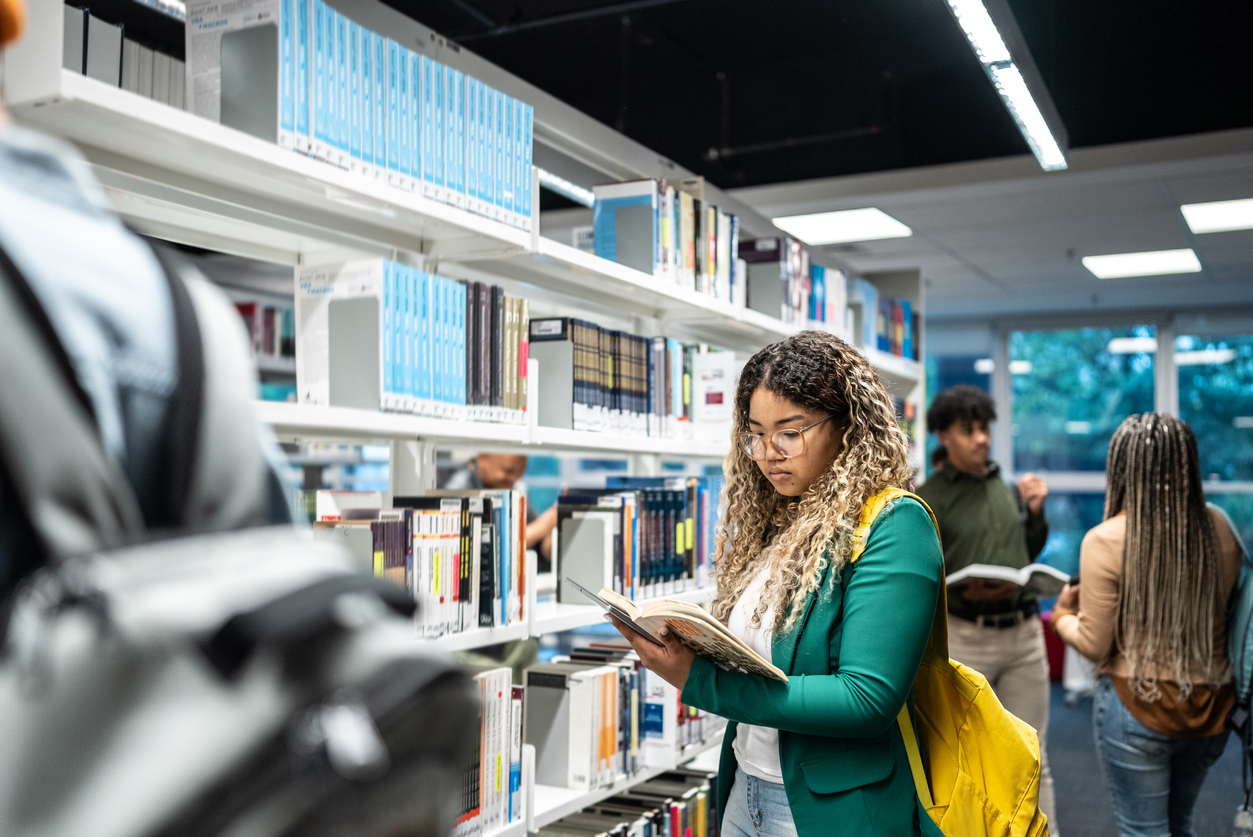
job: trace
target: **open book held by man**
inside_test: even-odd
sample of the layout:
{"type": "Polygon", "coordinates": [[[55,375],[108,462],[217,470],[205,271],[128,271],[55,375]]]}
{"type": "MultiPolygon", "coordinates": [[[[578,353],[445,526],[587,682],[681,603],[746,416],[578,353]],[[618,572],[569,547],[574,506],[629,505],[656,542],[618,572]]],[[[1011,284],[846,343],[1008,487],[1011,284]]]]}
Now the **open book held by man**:
{"type": "Polygon", "coordinates": [[[657,638],[663,627],[668,627],[678,639],[698,654],[707,658],[725,670],[758,674],[785,682],[789,681],[786,674],[756,652],[705,611],[694,604],[668,599],[655,600],[643,607],[607,588],[602,588],[596,595],[567,577],[569,583],[606,611],[655,644],[662,645],[657,638]]]}

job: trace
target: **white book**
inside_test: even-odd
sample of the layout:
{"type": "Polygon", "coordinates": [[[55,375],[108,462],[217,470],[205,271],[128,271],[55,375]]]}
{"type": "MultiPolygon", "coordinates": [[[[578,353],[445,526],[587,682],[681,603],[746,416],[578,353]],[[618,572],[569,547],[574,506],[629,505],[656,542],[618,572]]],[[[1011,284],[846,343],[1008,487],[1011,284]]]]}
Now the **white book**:
{"type": "Polygon", "coordinates": [[[128,39],[123,39],[121,88],[130,92],[139,93],[140,52],[142,48],[136,41],[128,39]]]}
{"type": "Polygon", "coordinates": [[[170,104],[171,57],[163,53],[158,52],[154,54],[153,77],[153,87],[152,98],[156,101],[166,104],[170,104]]]}
{"type": "MultiPolygon", "coordinates": [[[[281,11],[279,0],[239,0],[225,5],[214,0],[191,0],[186,4],[185,53],[189,61],[187,70],[191,83],[187,88],[191,94],[191,100],[185,103],[187,111],[219,123],[221,110],[222,35],[255,26],[270,25],[275,27],[275,49],[277,55],[281,11]]],[[[156,80],[168,89],[168,67],[164,67],[167,75],[166,81],[156,80]]],[[[169,103],[169,99],[153,95],[157,100],[169,103]]],[[[281,68],[283,63],[280,59],[276,64],[281,68]]]]}
{"type": "Polygon", "coordinates": [[[387,333],[383,317],[384,259],[369,260],[297,267],[295,277],[296,357],[298,398],[300,403],[321,406],[336,405],[378,410],[383,400],[383,336],[387,333]]]}
{"type": "Polygon", "coordinates": [[[87,35],[87,13],[85,9],[63,5],[63,68],[83,75],[85,69],[85,47],[87,35]]]}
{"type": "Polygon", "coordinates": [[[144,97],[153,99],[153,84],[156,53],[147,47],[139,46],[138,87],[137,92],[144,97]]]}
{"type": "Polygon", "coordinates": [[[123,27],[108,23],[89,14],[87,29],[87,48],[85,74],[102,82],[117,87],[121,85],[123,27]]]}
{"type": "Polygon", "coordinates": [[[985,564],[973,564],[946,576],[946,586],[951,589],[964,585],[976,579],[997,582],[1011,582],[1041,597],[1056,596],[1070,580],[1070,574],[1041,563],[1033,563],[1019,569],[985,564]]]}
{"type": "Polygon", "coordinates": [[[185,63],[177,59],[170,58],[169,103],[170,105],[181,110],[185,108],[185,96],[186,86],[185,63]]]}

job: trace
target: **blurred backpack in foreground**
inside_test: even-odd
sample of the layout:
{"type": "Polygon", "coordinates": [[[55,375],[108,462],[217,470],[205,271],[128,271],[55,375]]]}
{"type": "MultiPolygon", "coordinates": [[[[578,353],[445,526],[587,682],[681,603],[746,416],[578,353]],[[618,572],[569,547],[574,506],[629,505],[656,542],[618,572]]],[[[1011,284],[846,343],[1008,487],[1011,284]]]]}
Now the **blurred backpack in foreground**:
{"type": "MultiPolygon", "coordinates": [[[[82,370],[112,371],[129,337],[100,327],[108,312],[78,320],[108,334],[99,356],[85,357],[84,328],[66,329],[66,311],[47,301],[62,290],[81,316],[95,280],[132,307],[144,302],[119,264],[145,246],[107,213],[80,160],[37,135],[0,125],[0,487],[0,775],[0,833],[7,837],[184,835],[443,836],[452,824],[461,774],[474,742],[478,697],[468,677],[414,641],[411,598],[399,588],[359,572],[345,551],[292,526],[273,526],[274,483],[251,413],[252,368],[237,315],[211,286],[171,256],[161,256],[155,274],[170,303],[158,310],[173,323],[176,376],[166,399],[116,398],[122,409],[101,410],[121,389],[122,372],[105,385],[82,370]],[[147,410],[153,431],[144,481],[134,480],[135,461],[121,462],[110,443],[132,431],[147,410]]],[[[142,383],[145,371],[123,371],[142,383]]]]}

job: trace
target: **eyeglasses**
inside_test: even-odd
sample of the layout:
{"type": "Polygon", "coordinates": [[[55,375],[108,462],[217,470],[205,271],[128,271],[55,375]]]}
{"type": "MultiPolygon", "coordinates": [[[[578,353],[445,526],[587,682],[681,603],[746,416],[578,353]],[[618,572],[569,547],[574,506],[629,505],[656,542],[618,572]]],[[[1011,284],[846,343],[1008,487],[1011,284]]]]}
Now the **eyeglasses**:
{"type": "Polygon", "coordinates": [[[779,430],[768,436],[752,433],[741,433],[739,438],[742,449],[752,460],[763,460],[767,458],[767,441],[780,453],[782,458],[792,458],[803,454],[805,449],[805,432],[833,417],[830,415],[804,428],[779,430]]]}

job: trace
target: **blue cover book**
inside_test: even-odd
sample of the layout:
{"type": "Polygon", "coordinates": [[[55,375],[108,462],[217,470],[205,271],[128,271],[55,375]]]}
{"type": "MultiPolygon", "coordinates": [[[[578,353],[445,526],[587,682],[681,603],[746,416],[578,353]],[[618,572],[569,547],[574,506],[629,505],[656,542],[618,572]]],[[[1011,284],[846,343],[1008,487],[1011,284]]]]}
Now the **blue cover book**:
{"type": "Polygon", "coordinates": [[[309,136],[309,94],[310,68],[309,55],[310,33],[309,7],[312,0],[295,0],[295,61],[294,96],[296,144],[299,151],[307,151],[309,136]]]}
{"type": "Polygon", "coordinates": [[[515,168],[513,155],[514,144],[514,98],[502,94],[503,121],[501,157],[502,165],[502,207],[507,212],[513,212],[514,206],[515,168]]]}
{"type": "Polygon", "coordinates": [[[914,343],[913,326],[912,305],[910,301],[900,297],[896,302],[902,309],[902,356],[908,359],[914,359],[914,343]]]}
{"type": "Polygon", "coordinates": [[[524,106],[523,162],[524,184],[523,216],[527,218],[533,217],[533,185],[534,181],[532,172],[533,162],[532,154],[533,148],[533,107],[528,104],[524,106]]]}
{"type": "Polygon", "coordinates": [[[479,92],[480,127],[479,144],[480,149],[479,162],[479,197],[492,208],[496,206],[496,159],[491,150],[495,148],[496,112],[496,90],[484,84],[479,92]]]}
{"type": "Polygon", "coordinates": [[[423,272],[418,275],[417,303],[417,321],[418,332],[416,345],[418,378],[417,383],[417,398],[429,401],[432,397],[431,370],[431,336],[430,299],[432,275],[423,272]]]}
{"type": "Polygon", "coordinates": [[[349,110],[349,75],[347,21],[346,17],[336,11],[336,66],[338,95],[336,116],[337,134],[337,147],[344,155],[350,152],[349,136],[350,117],[349,110]]]}
{"type": "Polygon", "coordinates": [[[393,263],[389,260],[383,260],[383,281],[381,311],[383,320],[381,339],[381,358],[383,377],[384,406],[389,405],[389,397],[396,393],[394,360],[395,348],[393,333],[396,321],[396,317],[394,309],[396,296],[394,282],[393,263]]]}
{"type": "Polygon", "coordinates": [[[455,187],[458,192],[464,194],[466,190],[466,171],[467,165],[465,119],[465,75],[459,71],[455,71],[455,81],[454,85],[455,99],[454,111],[456,120],[455,142],[456,174],[456,182],[455,187]]]}
{"type": "Polygon", "coordinates": [[[478,134],[477,127],[478,99],[480,83],[476,78],[466,76],[466,135],[465,139],[466,155],[466,194],[473,201],[479,198],[477,140],[478,134]]]}
{"type": "Polygon", "coordinates": [[[433,146],[432,151],[432,161],[433,181],[437,187],[443,187],[445,183],[445,139],[444,134],[446,121],[444,111],[445,106],[444,79],[444,67],[440,62],[432,61],[432,114],[433,118],[432,129],[433,146]]]}
{"type": "Polygon", "coordinates": [[[386,92],[386,75],[387,55],[386,42],[382,35],[371,33],[373,44],[373,81],[372,85],[373,103],[372,125],[374,133],[374,165],[381,169],[386,167],[387,151],[386,92]]]}
{"type": "Polygon", "coordinates": [[[505,151],[505,115],[507,96],[498,90],[495,97],[495,124],[493,134],[493,158],[495,169],[495,177],[494,195],[496,207],[503,209],[506,205],[506,197],[505,192],[507,185],[504,157],[505,151]]]}
{"type": "Polygon", "coordinates": [[[514,141],[512,158],[514,166],[514,213],[523,214],[525,183],[529,178],[524,176],[523,167],[525,156],[523,148],[523,139],[525,135],[525,106],[520,100],[514,99],[514,128],[513,133],[514,141]]]}
{"type": "Polygon", "coordinates": [[[280,0],[279,17],[279,143],[283,148],[294,148],[294,131],[295,111],[293,86],[295,79],[294,61],[293,0],[280,0]]]}
{"type": "Polygon", "coordinates": [[[362,158],[361,132],[362,128],[362,101],[361,84],[362,74],[361,51],[361,32],[357,23],[349,21],[348,28],[349,94],[349,150],[352,157],[358,160],[362,158]]]}
{"type": "Polygon", "coordinates": [[[410,177],[412,164],[411,145],[411,136],[412,126],[410,117],[409,70],[409,49],[398,45],[397,52],[399,64],[397,70],[397,106],[399,151],[398,158],[398,171],[405,177],[410,177]]]}
{"type": "Polygon", "coordinates": [[[419,53],[411,51],[409,55],[409,89],[410,111],[409,118],[410,142],[409,146],[410,160],[410,175],[416,181],[422,180],[422,161],[421,102],[422,96],[421,73],[422,57],[419,53]]]}
{"type": "Polygon", "coordinates": [[[399,45],[388,38],[387,43],[387,84],[386,107],[387,145],[386,159],[388,169],[394,172],[399,170],[399,157],[400,149],[398,133],[398,79],[399,45]]]}
{"type": "Polygon", "coordinates": [[[360,100],[359,104],[360,114],[360,135],[361,157],[363,163],[370,165],[374,164],[373,142],[374,138],[373,121],[373,34],[361,27],[360,32],[360,100]]]}
{"type": "Polygon", "coordinates": [[[323,26],[322,45],[322,68],[324,93],[319,105],[319,126],[322,132],[322,144],[320,156],[330,156],[337,143],[337,128],[335,120],[337,93],[335,65],[335,10],[323,4],[322,19],[323,26]]]}
{"type": "Polygon", "coordinates": [[[422,174],[424,182],[434,184],[433,104],[433,93],[432,89],[433,77],[432,60],[427,56],[422,56],[421,86],[421,138],[422,174]]]}
{"type": "Polygon", "coordinates": [[[313,141],[320,144],[325,142],[326,74],[326,43],[325,26],[326,8],[323,0],[309,0],[312,4],[312,27],[313,37],[311,47],[311,53],[313,65],[311,74],[312,84],[310,127],[313,141]]]}
{"type": "Polygon", "coordinates": [[[441,303],[442,277],[435,274],[430,274],[430,306],[428,311],[429,319],[429,343],[431,355],[431,397],[433,401],[442,401],[442,356],[441,352],[442,340],[442,332],[440,319],[441,311],[441,303]]]}

